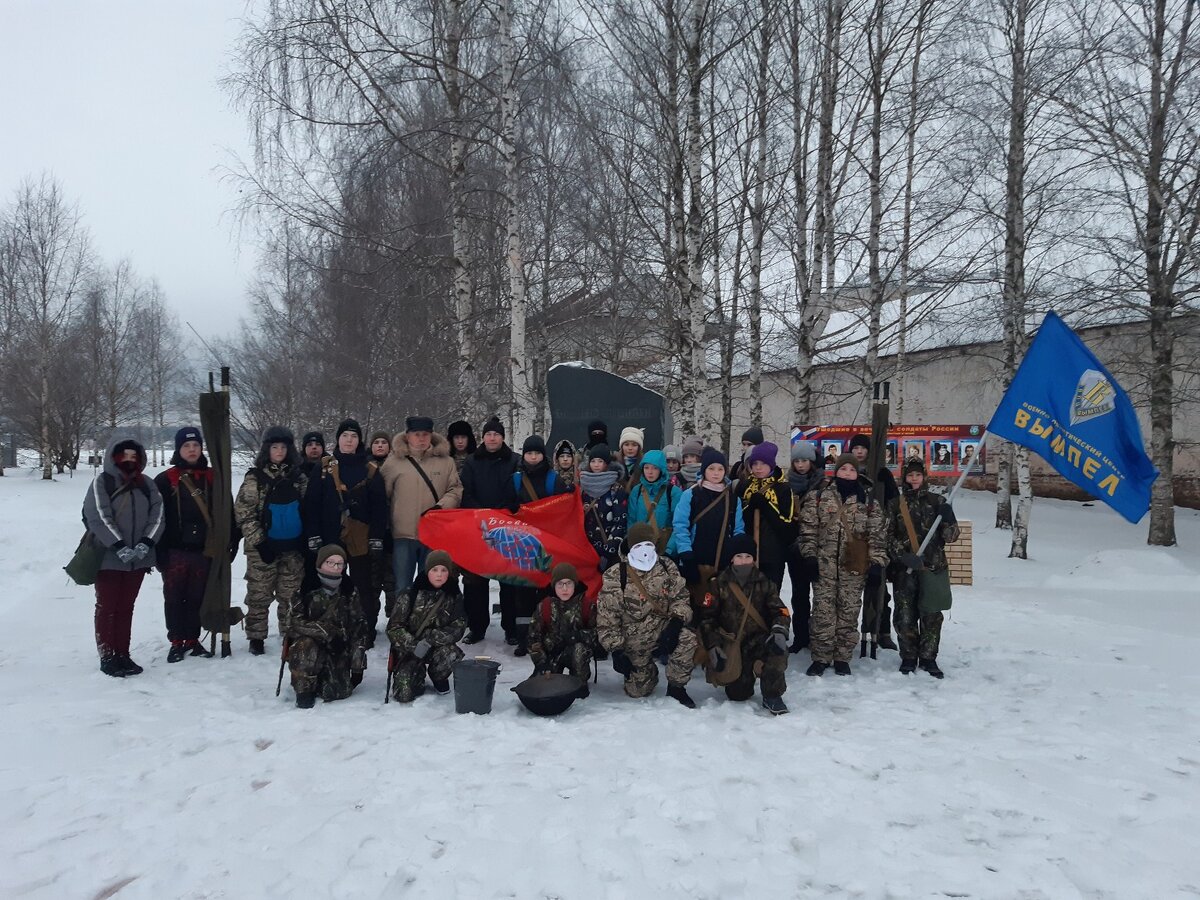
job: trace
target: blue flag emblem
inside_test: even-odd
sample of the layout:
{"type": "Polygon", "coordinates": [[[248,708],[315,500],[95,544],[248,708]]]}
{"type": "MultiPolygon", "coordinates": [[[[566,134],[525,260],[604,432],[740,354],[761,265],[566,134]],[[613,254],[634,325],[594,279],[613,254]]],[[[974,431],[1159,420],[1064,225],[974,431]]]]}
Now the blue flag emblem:
{"type": "Polygon", "coordinates": [[[1145,451],[1140,427],[1130,398],[1090,350],[1056,314],[1048,313],[989,425],[987,431],[1037,452],[1062,476],[1109,505],[1131,522],[1139,521],[1149,508],[1151,487],[1158,473],[1145,451]]]}

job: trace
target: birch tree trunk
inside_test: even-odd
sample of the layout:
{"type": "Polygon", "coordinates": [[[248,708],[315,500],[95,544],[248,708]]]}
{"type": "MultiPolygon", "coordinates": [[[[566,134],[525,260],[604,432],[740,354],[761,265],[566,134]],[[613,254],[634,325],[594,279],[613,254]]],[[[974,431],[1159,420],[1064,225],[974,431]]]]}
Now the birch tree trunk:
{"type": "Polygon", "coordinates": [[[766,208],[765,195],[767,170],[768,108],[769,72],[773,12],[770,0],[762,0],[760,8],[761,20],[755,100],[755,138],[757,150],[754,171],[753,201],[750,207],[751,241],[749,260],[750,380],[751,423],[762,426],[763,418],[762,387],[762,262],[766,223],[766,208]]]}
{"type": "Polygon", "coordinates": [[[534,408],[527,367],[526,327],[527,291],[520,227],[520,179],[517,140],[518,92],[516,82],[516,50],[512,32],[513,0],[499,0],[498,19],[501,48],[501,94],[500,101],[501,123],[500,148],[504,163],[507,240],[506,258],[510,299],[510,328],[509,369],[511,393],[511,416],[515,434],[521,438],[533,433],[534,408]]]}
{"type": "Polygon", "coordinates": [[[686,161],[689,201],[686,232],[687,268],[687,300],[684,306],[689,318],[688,361],[683,377],[692,384],[690,420],[697,433],[708,433],[712,430],[707,399],[708,390],[704,348],[705,308],[702,272],[704,250],[702,238],[703,214],[702,147],[701,103],[703,83],[701,56],[708,0],[691,0],[685,54],[688,88],[688,100],[686,134],[686,161]]]}
{"type": "Polygon", "coordinates": [[[877,380],[882,310],[884,301],[884,288],[880,265],[882,216],[882,141],[884,94],[884,68],[887,52],[884,42],[884,0],[875,0],[869,39],[871,112],[870,135],[871,150],[868,176],[869,188],[868,265],[869,290],[868,323],[868,341],[864,369],[864,394],[866,402],[870,403],[873,382],[877,380]]]}

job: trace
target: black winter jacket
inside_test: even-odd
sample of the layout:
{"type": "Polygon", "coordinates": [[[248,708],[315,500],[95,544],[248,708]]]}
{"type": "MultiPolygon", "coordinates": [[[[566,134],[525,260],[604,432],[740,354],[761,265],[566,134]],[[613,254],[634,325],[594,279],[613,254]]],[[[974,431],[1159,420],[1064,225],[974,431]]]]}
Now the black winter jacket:
{"type": "Polygon", "coordinates": [[[462,508],[495,509],[507,509],[514,510],[520,505],[512,481],[512,476],[517,467],[519,457],[504,443],[500,449],[492,453],[482,446],[466,460],[461,473],[463,492],[462,508]]]}

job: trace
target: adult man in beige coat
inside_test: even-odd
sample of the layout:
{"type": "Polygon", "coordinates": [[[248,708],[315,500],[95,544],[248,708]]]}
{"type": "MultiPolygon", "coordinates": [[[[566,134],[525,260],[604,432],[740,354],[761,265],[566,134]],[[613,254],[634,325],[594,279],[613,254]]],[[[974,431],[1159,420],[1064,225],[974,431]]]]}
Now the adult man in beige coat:
{"type": "Polygon", "coordinates": [[[462,486],[446,439],[433,431],[433,419],[422,416],[411,416],[406,419],[406,430],[393,438],[391,454],[380,470],[385,482],[391,510],[392,533],[394,541],[393,564],[397,592],[407,592],[412,585],[415,573],[422,564],[428,551],[418,542],[418,523],[421,515],[430,509],[453,509],[459,507],[462,497],[462,486]]]}

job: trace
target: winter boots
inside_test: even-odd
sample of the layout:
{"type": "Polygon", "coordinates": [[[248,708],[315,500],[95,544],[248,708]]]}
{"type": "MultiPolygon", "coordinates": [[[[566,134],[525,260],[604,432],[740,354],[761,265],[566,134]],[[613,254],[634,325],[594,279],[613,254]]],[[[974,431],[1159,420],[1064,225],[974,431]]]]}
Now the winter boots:
{"type": "Polygon", "coordinates": [[[259,656],[265,653],[264,639],[250,639],[249,644],[249,651],[251,655],[259,656]]]}
{"type": "Polygon", "coordinates": [[[762,707],[773,715],[780,715],[788,713],[788,709],[780,697],[768,697],[764,696],[762,699],[762,707]]]}
{"type": "Polygon", "coordinates": [[[183,641],[172,641],[170,649],[167,656],[167,663],[176,663],[184,659],[187,653],[186,647],[183,641]]]}
{"type": "Polygon", "coordinates": [[[807,641],[803,641],[801,637],[795,637],[788,649],[790,654],[795,654],[806,648],[808,645],[807,641]]]}
{"type": "Polygon", "coordinates": [[[912,673],[916,670],[918,663],[917,659],[913,658],[906,658],[902,660],[899,669],[900,673],[907,675],[912,673]]]}
{"type": "Polygon", "coordinates": [[[919,664],[920,668],[936,679],[944,679],[944,673],[938,666],[935,659],[920,659],[919,664]]]}
{"type": "Polygon", "coordinates": [[[845,661],[834,661],[834,667],[835,673],[840,676],[847,676],[852,674],[850,664],[845,661]]]}
{"type": "Polygon", "coordinates": [[[668,683],[667,692],[667,696],[671,697],[688,709],[695,709],[696,705],[694,701],[687,692],[684,685],[668,683]]]}
{"type": "Polygon", "coordinates": [[[818,661],[814,660],[806,671],[806,676],[818,677],[822,676],[829,667],[828,663],[818,661]]]}
{"type": "Polygon", "coordinates": [[[186,642],[185,646],[190,648],[190,655],[194,657],[212,658],[214,656],[213,652],[204,647],[199,640],[190,640],[186,642]]]}
{"type": "Polygon", "coordinates": [[[432,679],[433,686],[438,695],[445,695],[451,693],[451,687],[448,679],[432,679]]]}
{"type": "Polygon", "coordinates": [[[876,635],[876,643],[878,648],[890,650],[898,650],[898,647],[890,634],[886,634],[876,635]]]}
{"type": "Polygon", "coordinates": [[[480,633],[471,632],[463,639],[462,643],[469,645],[471,645],[482,642],[484,639],[484,635],[480,633]]]}
{"type": "Polygon", "coordinates": [[[145,670],[127,655],[123,655],[116,657],[117,662],[124,668],[126,675],[139,675],[145,670]]]}
{"type": "Polygon", "coordinates": [[[302,709],[310,709],[314,707],[316,698],[316,692],[304,692],[296,694],[296,707],[302,709]]]}
{"type": "Polygon", "coordinates": [[[113,677],[123,678],[130,674],[124,667],[120,658],[114,655],[102,657],[100,661],[100,668],[102,672],[107,675],[113,677]]]}

